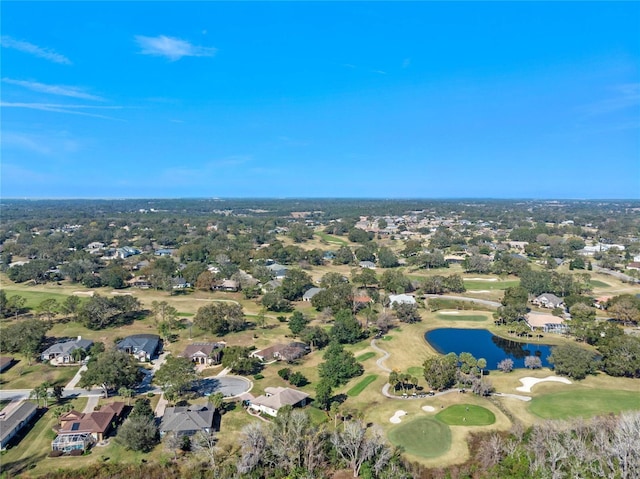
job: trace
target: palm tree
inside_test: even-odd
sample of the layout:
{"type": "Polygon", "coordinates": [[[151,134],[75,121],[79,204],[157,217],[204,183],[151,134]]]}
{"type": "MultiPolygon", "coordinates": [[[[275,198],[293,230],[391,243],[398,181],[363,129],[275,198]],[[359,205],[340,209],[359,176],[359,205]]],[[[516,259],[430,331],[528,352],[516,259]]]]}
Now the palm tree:
{"type": "Polygon", "coordinates": [[[122,387],[118,390],[118,394],[123,397],[127,397],[127,406],[131,405],[130,404],[130,400],[133,396],[135,391],[132,389],[126,387],[122,387]]]}
{"type": "Polygon", "coordinates": [[[82,360],[86,355],[86,351],[82,348],[76,348],[72,350],[70,354],[72,359],[74,362],[78,362],[82,360]]]}
{"type": "Polygon", "coordinates": [[[484,374],[484,371],[483,371],[487,364],[487,362],[485,358],[479,358],[477,362],[478,369],[479,368],[480,368],[481,378],[484,374]]]}

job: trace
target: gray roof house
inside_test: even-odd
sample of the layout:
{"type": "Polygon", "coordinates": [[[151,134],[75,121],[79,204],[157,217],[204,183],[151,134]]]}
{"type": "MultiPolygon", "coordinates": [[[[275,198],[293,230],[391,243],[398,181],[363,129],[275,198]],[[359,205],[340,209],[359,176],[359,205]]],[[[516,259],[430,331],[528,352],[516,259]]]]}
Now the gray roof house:
{"type": "Polygon", "coordinates": [[[180,436],[191,436],[200,431],[207,433],[211,432],[214,426],[214,419],[215,409],[210,405],[194,405],[190,406],[185,406],[167,407],[159,428],[160,432],[162,436],[170,432],[180,436]]]}
{"type": "Polygon", "coordinates": [[[376,267],[375,263],[374,263],[371,261],[361,261],[360,260],[359,265],[362,268],[371,269],[375,269],[376,267]]]}
{"type": "Polygon", "coordinates": [[[36,413],[37,409],[35,404],[28,401],[24,401],[18,406],[14,408],[7,414],[0,412],[0,449],[4,451],[10,441],[22,428],[28,424],[36,413]]]}
{"type": "Polygon", "coordinates": [[[551,293],[544,293],[533,299],[532,303],[539,306],[551,309],[564,306],[564,303],[562,299],[551,293]]]}
{"type": "Polygon", "coordinates": [[[93,340],[82,339],[79,335],[78,338],[74,340],[61,341],[51,346],[41,353],[41,361],[50,361],[51,365],[68,364],[75,363],[71,353],[76,349],[82,349],[86,352],[93,344],[93,340]]]}
{"type": "Polygon", "coordinates": [[[287,272],[287,268],[286,267],[282,265],[277,263],[276,263],[271,264],[266,266],[269,270],[275,279],[281,279],[285,277],[287,272]]]}
{"type": "Polygon", "coordinates": [[[312,287],[304,293],[302,297],[303,301],[311,301],[311,300],[315,295],[324,290],[324,288],[312,287]]]}
{"type": "Polygon", "coordinates": [[[147,334],[130,335],[117,343],[117,348],[135,356],[140,361],[150,361],[155,355],[160,348],[160,339],[159,335],[147,334]]]}

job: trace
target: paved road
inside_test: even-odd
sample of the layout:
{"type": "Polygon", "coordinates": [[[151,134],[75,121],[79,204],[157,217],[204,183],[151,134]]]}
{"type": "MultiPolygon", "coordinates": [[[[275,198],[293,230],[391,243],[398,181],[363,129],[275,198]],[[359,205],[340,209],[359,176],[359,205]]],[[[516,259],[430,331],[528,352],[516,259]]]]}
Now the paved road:
{"type": "Polygon", "coordinates": [[[435,298],[455,300],[463,301],[468,302],[473,302],[485,306],[497,308],[501,306],[501,303],[493,301],[467,297],[461,296],[446,295],[430,294],[425,294],[425,298],[435,298]]]}
{"type": "MultiPolygon", "coordinates": [[[[63,389],[63,397],[65,398],[102,396],[104,392],[102,388],[98,388],[89,390],[79,388],[69,389],[63,389]]],[[[8,389],[0,390],[0,400],[24,400],[29,398],[31,391],[30,389],[16,389],[12,390],[8,389]]]]}

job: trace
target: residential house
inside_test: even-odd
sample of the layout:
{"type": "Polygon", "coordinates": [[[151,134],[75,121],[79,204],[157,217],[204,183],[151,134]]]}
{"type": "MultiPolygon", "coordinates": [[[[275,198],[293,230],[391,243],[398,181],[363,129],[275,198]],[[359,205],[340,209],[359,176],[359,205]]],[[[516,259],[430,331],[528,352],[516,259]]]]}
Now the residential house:
{"type": "Polygon", "coordinates": [[[405,294],[400,294],[396,295],[390,294],[389,297],[390,304],[392,307],[395,303],[402,304],[416,304],[416,302],[415,297],[405,294]]]}
{"type": "Polygon", "coordinates": [[[13,357],[9,357],[3,356],[4,357],[0,357],[0,373],[5,371],[9,369],[14,363],[14,359],[13,357]]]}
{"type": "Polygon", "coordinates": [[[280,408],[284,406],[301,407],[305,405],[309,396],[308,394],[291,388],[281,387],[265,387],[265,394],[253,399],[248,400],[248,407],[259,413],[264,413],[276,418],[280,408]]]}
{"type": "Polygon", "coordinates": [[[564,303],[562,299],[551,293],[544,293],[532,300],[533,305],[534,304],[541,307],[552,309],[560,307],[564,307],[564,303]]]}
{"type": "Polygon", "coordinates": [[[180,357],[185,357],[190,359],[190,360],[199,364],[210,365],[215,364],[220,361],[215,361],[216,352],[220,352],[225,347],[226,343],[222,342],[214,342],[210,343],[197,343],[189,344],[180,355],[180,357]]]}
{"type": "Polygon", "coordinates": [[[361,261],[360,260],[359,265],[361,268],[370,269],[376,269],[376,264],[371,261],[361,261]]]}
{"type": "Polygon", "coordinates": [[[17,435],[20,430],[31,422],[32,418],[36,415],[37,409],[36,405],[29,401],[25,401],[13,408],[6,414],[4,412],[0,412],[0,449],[5,450],[11,439],[17,435]]]}
{"type": "Polygon", "coordinates": [[[151,287],[151,283],[146,276],[137,276],[133,278],[127,281],[127,282],[130,287],[134,287],[142,289],[147,289],[151,287]]]}
{"type": "Polygon", "coordinates": [[[59,417],[60,426],[57,432],[57,436],[51,444],[52,450],[67,452],[74,450],[86,450],[95,443],[103,441],[112,428],[117,423],[122,420],[125,406],[125,402],[116,402],[102,406],[100,410],[89,413],[83,413],[73,410],[59,417]]]}
{"type": "Polygon", "coordinates": [[[161,436],[171,432],[178,436],[192,436],[201,431],[208,434],[213,430],[215,410],[211,405],[193,405],[191,406],[185,406],[167,407],[159,428],[161,436]]]}
{"type": "Polygon", "coordinates": [[[282,279],[286,277],[287,269],[286,267],[282,265],[277,263],[276,263],[271,264],[266,266],[269,270],[274,279],[282,279]]]}
{"type": "Polygon", "coordinates": [[[183,277],[179,277],[175,278],[171,278],[172,288],[175,289],[183,289],[187,288],[191,286],[183,277]]]}
{"type": "Polygon", "coordinates": [[[255,357],[264,362],[268,362],[276,360],[294,361],[299,358],[309,353],[310,349],[305,343],[297,342],[292,342],[287,344],[279,343],[264,349],[251,352],[249,356],[255,357]]]}
{"type": "Polygon", "coordinates": [[[116,257],[124,259],[128,257],[141,254],[140,250],[136,248],[128,246],[126,246],[116,249],[115,255],[116,257]]]}
{"type": "Polygon", "coordinates": [[[79,336],[74,340],[70,340],[59,342],[51,346],[41,353],[41,361],[49,361],[51,365],[71,364],[76,362],[72,356],[73,351],[80,348],[86,352],[93,344],[92,340],[83,339],[79,336]]]}
{"type": "Polygon", "coordinates": [[[157,335],[147,334],[130,335],[116,344],[117,348],[133,355],[138,360],[143,362],[151,360],[159,350],[161,346],[160,337],[157,335]]]}
{"type": "Polygon", "coordinates": [[[236,292],[240,290],[240,283],[237,281],[229,279],[226,279],[222,281],[214,284],[213,289],[229,292],[236,292]]]}
{"type": "Polygon", "coordinates": [[[157,256],[171,256],[173,252],[173,250],[169,249],[163,249],[165,248],[156,250],[154,254],[157,256]]]}
{"type": "Polygon", "coordinates": [[[353,302],[354,308],[355,310],[359,310],[374,302],[372,298],[366,294],[362,293],[358,294],[353,297],[353,302]]]}
{"type": "Polygon", "coordinates": [[[311,301],[314,296],[320,292],[324,290],[324,288],[313,287],[309,289],[303,294],[302,300],[307,302],[311,301]]]}
{"type": "Polygon", "coordinates": [[[630,262],[626,267],[626,269],[631,270],[640,270],[640,262],[634,261],[632,262],[630,262]]]}
{"type": "Polygon", "coordinates": [[[565,323],[564,318],[549,314],[539,313],[528,313],[525,317],[525,321],[532,331],[541,330],[544,332],[557,333],[564,333],[568,331],[568,327],[565,323]]]}

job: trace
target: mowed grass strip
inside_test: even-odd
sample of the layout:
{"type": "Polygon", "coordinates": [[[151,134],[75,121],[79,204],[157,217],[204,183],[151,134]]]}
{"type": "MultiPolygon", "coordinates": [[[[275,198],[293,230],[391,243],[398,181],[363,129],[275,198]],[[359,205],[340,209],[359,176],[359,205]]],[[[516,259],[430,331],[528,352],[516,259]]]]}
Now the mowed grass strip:
{"type": "Polygon", "coordinates": [[[317,230],[314,234],[321,238],[321,239],[330,243],[333,243],[341,245],[348,245],[348,241],[345,240],[335,236],[333,236],[324,232],[318,231],[317,230]]]}
{"type": "Polygon", "coordinates": [[[356,360],[360,362],[363,362],[367,360],[376,356],[376,353],[372,352],[366,352],[356,357],[356,360]]]}
{"type": "Polygon", "coordinates": [[[369,375],[364,378],[353,387],[347,391],[347,395],[351,397],[358,396],[366,387],[377,379],[378,375],[372,374],[374,375],[369,375]]]}
{"type": "Polygon", "coordinates": [[[617,413],[627,410],[640,410],[640,393],[631,391],[595,389],[582,389],[584,390],[565,391],[547,394],[533,398],[529,407],[530,412],[545,419],[562,419],[572,417],[589,417],[611,413],[617,413]]]}
{"type": "Polygon", "coordinates": [[[594,287],[604,288],[608,288],[612,286],[611,285],[602,281],[598,280],[594,280],[592,279],[590,280],[589,281],[590,285],[594,287]]]}
{"type": "MultiPolygon", "coordinates": [[[[54,299],[59,303],[63,303],[69,295],[57,293],[53,293],[38,291],[29,291],[10,289],[4,289],[7,298],[16,295],[26,298],[25,307],[32,309],[36,308],[41,302],[47,299],[54,299]]],[[[79,297],[82,303],[88,299],[87,298],[79,297]]]]}
{"type": "MultiPolygon", "coordinates": [[[[395,445],[403,447],[405,451],[409,454],[425,458],[434,458],[440,456],[448,451],[451,446],[451,431],[447,425],[432,418],[426,417],[419,417],[413,420],[403,423],[389,430],[388,435],[389,440],[395,445]]],[[[405,421],[408,416],[404,416],[401,420],[405,421]]]]}
{"type": "Polygon", "coordinates": [[[439,313],[435,316],[439,319],[445,321],[464,321],[479,322],[487,320],[487,316],[483,315],[475,315],[453,314],[447,314],[439,313]]]}
{"type": "Polygon", "coordinates": [[[411,375],[416,377],[421,378],[424,376],[424,368],[422,367],[417,366],[413,366],[408,368],[407,372],[411,375]]]}
{"type": "Polygon", "coordinates": [[[514,287],[519,286],[520,280],[493,281],[484,280],[465,280],[464,284],[466,289],[471,291],[486,290],[505,290],[510,287],[514,287]]]}
{"type": "Polygon", "coordinates": [[[448,425],[461,426],[482,426],[494,424],[496,419],[494,413],[484,407],[468,404],[458,404],[450,406],[444,410],[435,415],[436,418],[448,425]]]}

